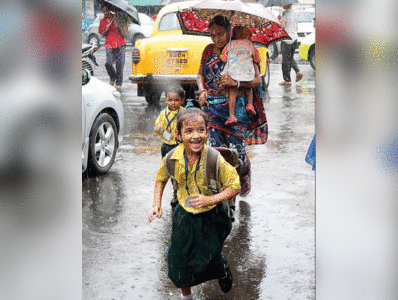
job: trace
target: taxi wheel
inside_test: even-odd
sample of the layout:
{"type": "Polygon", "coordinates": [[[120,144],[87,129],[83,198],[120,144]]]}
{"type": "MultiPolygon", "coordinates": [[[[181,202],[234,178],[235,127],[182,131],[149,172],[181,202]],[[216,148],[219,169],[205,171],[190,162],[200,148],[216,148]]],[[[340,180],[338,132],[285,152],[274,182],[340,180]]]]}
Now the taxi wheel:
{"type": "Polygon", "coordinates": [[[311,46],[308,53],[308,59],[312,68],[315,70],[316,64],[316,56],[315,45],[311,45],[311,46]]]}
{"type": "Polygon", "coordinates": [[[279,53],[277,47],[278,46],[274,43],[272,43],[272,44],[268,46],[268,53],[271,60],[275,60],[278,57],[279,53]]]}
{"type": "Polygon", "coordinates": [[[267,58],[266,67],[265,75],[261,77],[262,81],[262,90],[265,91],[268,89],[270,81],[270,66],[269,61],[267,58]]]}
{"type": "Polygon", "coordinates": [[[161,94],[162,91],[159,91],[152,87],[151,87],[147,89],[145,96],[146,102],[150,105],[158,105],[160,100],[161,94]]]}
{"type": "Polygon", "coordinates": [[[134,36],[132,40],[132,45],[135,46],[136,42],[140,40],[145,38],[144,35],[143,35],[139,33],[135,35],[134,36]]]}

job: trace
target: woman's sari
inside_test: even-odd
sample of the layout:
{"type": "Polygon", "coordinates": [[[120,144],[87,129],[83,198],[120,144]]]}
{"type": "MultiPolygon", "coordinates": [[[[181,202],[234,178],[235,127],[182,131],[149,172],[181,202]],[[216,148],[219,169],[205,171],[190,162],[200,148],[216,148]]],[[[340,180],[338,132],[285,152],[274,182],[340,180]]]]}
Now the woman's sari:
{"type": "Polygon", "coordinates": [[[224,68],[225,64],[213,50],[215,46],[209,45],[205,50],[202,58],[203,72],[205,80],[205,86],[209,95],[207,99],[208,106],[202,109],[208,114],[208,118],[210,130],[210,145],[216,147],[222,146],[236,149],[239,155],[239,158],[243,161],[242,174],[245,179],[245,183],[241,187],[241,196],[246,196],[250,191],[251,186],[250,181],[251,174],[250,167],[250,162],[245,149],[245,144],[262,144],[267,141],[268,133],[267,121],[262,102],[262,92],[261,87],[253,88],[253,105],[256,111],[256,115],[249,117],[246,111],[247,100],[245,96],[241,96],[236,98],[235,115],[238,121],[236,125],[224,125],[229,117],[228,98],[221,95],[225,88],[220,82],[222,76],[221,73],[224,68]]]}
{"type": "Polygon", "coordinates": [[[209,106],[204,110],[208,113],[209,119],[209,126],[217,129],[243,140],[248,144],[262,144],[267,141],[268,131],[267,121],[262,101],[262,92],[261,87],[253,88],[253,103],[256,113],[253,117],[249,117],[246,111],[247,100],[245,96],[237,97],[235,108],[235,115],[238,121],[237,125],[225,125],[225,121],[229,119],[228,97],[222,96],[225,89],[220,83],[222,75],[221,75],[226,63],[220,59],[219,55],[214,52],[214,43],[205,48],[202,59],[203,71],[205,82],[205,86],[209,95],[207,99],[209,106]]]}

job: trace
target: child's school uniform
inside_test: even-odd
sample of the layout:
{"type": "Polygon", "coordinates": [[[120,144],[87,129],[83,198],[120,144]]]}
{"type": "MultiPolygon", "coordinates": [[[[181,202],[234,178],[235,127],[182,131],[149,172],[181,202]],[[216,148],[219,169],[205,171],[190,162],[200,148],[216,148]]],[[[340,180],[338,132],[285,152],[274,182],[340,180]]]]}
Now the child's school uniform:
{"type": "MultiPolygon", "coordinates": [[[[176,117],[177,113],[181,111],[184,108],[182,107],[175,111],[170,111],[166,106],[165,110],[161,111],[155,123],[155,126],[159,125],[162,126],[161,140],[162,142],[161,150],[162,158],[171,150],[175,148],[178,144],[176,138],[176,128],[177,124],[176,117]]],[[[159,135],[159,133],[155,131],[154,135],[155,137],[159,135]]]]}
{"type": "MultiPolygon", "coordinates": [[[[178,288],[191,287],[209,280],[215,279],[225,276],[226,259],[222,252],[223,243],[231,231],[232,225],[226,208],[221,204],[196,209],[185,205],[185,201],[188,196],[194,194],[213,195],[205,181],[205,171],[204,167],[206,144],[201,154],[200,160],[190,169],[184,158],[184,145],[180,144],[175,150],[170,159],[176,160],[174,177],[177,182],[177,194],[178,202],[173,210],[171,243],[168,255],[168,271],[169,277],[178,288]]],[[[224,158],[220,155],[219,168],[219,175],[220,191],[228,187],[239,191],[240,187],[239,177],[235,168],[226,162],[224,158]]],[[[168,180],[164,158],[156,175],[156,180],[164,182],[168,180]]]]}
{"type": "Polygon", "coordinates": [[[252,81],[255,76],[255,72],[253,62],[258,64],[262,61],[259,52],[251,41],[245,39],[243,40],[232,40],[223,50],[220,56],[221,61],[227,62],[222,74],[229,74],[232,79],[239,81],[252,81]]]}

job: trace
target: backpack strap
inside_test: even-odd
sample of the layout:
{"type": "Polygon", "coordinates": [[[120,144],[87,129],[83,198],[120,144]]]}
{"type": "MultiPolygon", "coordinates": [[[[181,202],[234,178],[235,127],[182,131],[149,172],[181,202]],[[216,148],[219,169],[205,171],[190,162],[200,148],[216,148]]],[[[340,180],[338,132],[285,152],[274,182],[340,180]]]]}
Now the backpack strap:
{"type": "MultiPolygon", "coordinates": [[[[205,176],[207,185],[211,191],[215,194],[219,192],[218,165],[219,167],[220,154],[230,164],[237,170],[238,174],[240,174],[240,170],[243,163],[239,158],[237,151],[233,149],[222,147],[212,147],[208,146],[207,149],[205,165],[205,176]]],[[[235,219],[235,206],[236,196],[227,201],[223,201],[223,205],[228,211],[228,215],[233,223],[235,219]]]]}
{"type": "Polygon", "coordinates": [[[170,177],[173,187],[173,198],[171,202],[171,204],[172,206],[176,204],[178,202],[177,195],[177,182],[175,179],[175,165],[176,161],[175,159],[171,159],[171,157],[174,152],[176,148],[174,148],[166,154],[165,159],[165,166],[167,175],[170,177]]]}
{"type": "Polygon", "coordinates": [[[165,166],[167,175],[171,178],[174,179],[175,169],[175,160],[171,159],[171,157],[175,150],[175,148],[174,148],[165,155],[165,166]]]}
{"type": "Polygon", "coordinates": [[[235,168],[238,168],[239,166],[239,157],[237,151],[234,149],[223,147],[214,147],[223,157],[227,162],[235,168]]]}
{"type": "Polygon", "coordinates": [[[220,152],[218,151],[214,148],[208,145],[206,153],[206,158],[204,163],[205,169],[205,175],[206,183],[210,190],[215,194],[219,192],[218,185],[219,187],[218,172],[218,168],[220,157],[220,152]]]}

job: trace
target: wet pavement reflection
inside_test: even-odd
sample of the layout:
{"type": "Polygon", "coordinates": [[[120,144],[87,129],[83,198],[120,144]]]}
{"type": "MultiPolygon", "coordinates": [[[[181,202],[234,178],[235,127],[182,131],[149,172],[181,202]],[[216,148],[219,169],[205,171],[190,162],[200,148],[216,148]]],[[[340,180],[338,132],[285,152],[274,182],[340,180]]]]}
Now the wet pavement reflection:
{"type": "Polygon", "coordinates": [[[260,283],[266,275],[266,258],[252,251],[251,246],[251,218],[250,205],[242,199],[239,204],[237,223],[235,223],[233,229],[224,246],[224,253],[228,259],[229,264],[234,277],[234,286],[228,294],[223,294],[216,280],[203,284],[199,289],[198,293],[199,299],[204,299],[208,300],[215,299],[259,299],[260,293],[260,283]]]}

